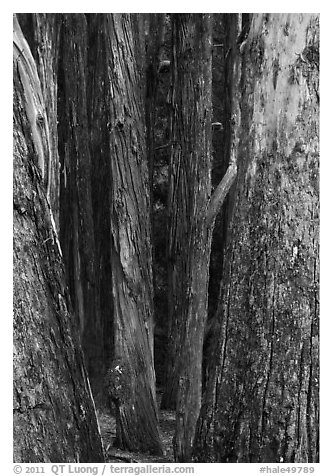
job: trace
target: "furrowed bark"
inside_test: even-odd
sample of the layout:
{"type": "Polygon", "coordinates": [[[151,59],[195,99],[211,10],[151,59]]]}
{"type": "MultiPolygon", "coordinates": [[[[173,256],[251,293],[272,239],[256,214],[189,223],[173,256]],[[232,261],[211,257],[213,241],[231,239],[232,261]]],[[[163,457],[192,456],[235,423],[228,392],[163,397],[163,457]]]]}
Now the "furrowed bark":
{"type": "Polygon", "coordinates": [[[173,109],[172,126],[172,150],[170,167],[169,215],[168,273],[169,299],[169,353],[167,363],[167,375],[162,404],[162,408],[176,408],[176,431],[174,443],[174,453],[177,461],[191,461],[196,424],[201,403],[202,365],[202,353],[205,324],[207,317],[208,282],[212,232],[216,216],[231,186],[236,175],[235,157],[232,150],[230,159],[232,164],[213,194],[211,195],[211,50],[211,15],[185,15],[175,14],[172,18],[173,46],[172,81],[172,105],[173,109]]]}
{"type": "MultiPolygon", "coordinates": [[[[106,86],[104,104],[96,102],[106,120],[104,127],[106,138],[103,142],[103,154],[98,154],[102,162],[107,161],[107,166],[101,165],[110,170],[111,189],[106,198],[108,205],[108,217],[110,229],[109,242],[112,273],[110,277],[114,314],[114,351],[107,379],[111,400],[115,403],[117,412],[117,444],[134,451],[138,450],[161,454],[162,450],[159,433],[155,392],[155,376],[153,362],[153,328],[152,257],[151,253],[148,172],[146,157],[144,92],[142,79],[137,62],[134,31],[136,15],[121,14],[95,15],[91,21],[97,34],[94,40],[101,44],[105,52],[104,73],[102,79],[106,86]],[[120,388],[115,383],[120,381],[120,388]]],[[[101,95],[100,84],[94,83],[96,94],[101,95]]],[[[94,148],[102,143],[96,143],[98,134],[93,133],[94,148]]]]}
{"type": "Polygon", "coordinates": [[[206,226],[206,209],[211,187],[210,177],[211,141],[211,19],[209,15],[181,15],[173,14],[172,19],[173,49],[172,78],[173,113],[172,124],[172,151],[170,167],[169,215],[168,271],[169,299],[169,353],[167,363],[167,376],[162,403],[163,408],[176,407],[176,430],[174,442],[174,453],[176,461],[187,461],[190,457],[195,426],[200,407],[201,393],[201,362],[203,333],[206,316],[207,296],[207,285],[211,229],[206,226]]]}
{"type": "Polygon", "coordinates": [[[14,18],[14,184],[13,190],[14,208],[14,403],[14,462],[103,462],[102,444],[78,335],[70,309],[65,280],[63,263],[54,220],[47,197],[44,166],[49,150],[47,138],[49,133],[44,103],[35,63],[15,17],[14,18]]]}
{"type": "MultiPolygon", "coordinates": [[[[218,130],[213,127],[212,140],[212,185],[216,188],[226,172],[234,156],[232,146],[235,151],[235,140],[238,136],[239,127],[238,102],[237,96],[240,71],[240,62],[238,44],[244,14],[223,14],[215,14],[213,18],[213,36],[214,40],[213,51],[212,81],[213,109],[213,121],[222,123],[218,130]]],[[[203,353],[203,390],[204,392],[207,380],[207,372],[213,338],[213,318],[217,308],[224,255],[223,253],[227,238],[227,226],[229,218],[231,205],[231,192],[226,197],[221,208],[216,215],[212,239],[209,274],[208,303],[208,319],[206,324],[203,353]]]]}
{"type": "Polygon", "coordinates": [[[96,257],[91,179],[92,171],[92,162],[89,135],[89,125],[87,117],[88,95],[87,79],[88,75],[87,40],[88,32],[85,14],[64,14],[61,32],[61,46],[58,73],[58,82],[59,92],[58,97],[59,121],[58,128],[60,165],[61,169],[60,180],[60,236],[72,302],[76,316],[87,367],[92,386],[94,397],[100,400],[103,396],[104,353],[99,290],[97,285],[98,263],[96,257]]]}
{"type": "Polygon", "coordinates": [[[49,144],[50,152],[47,164],[45,164],[46,174],[45,180],[48,200],[52,209],[56,227],[59,234],[59,213],[60,175],[58,149],[58,119],[57,106],[58,84],[57,78],[59,53],[59,37],[62,18],[62,14],[53,14],[31,13],[29,14],[18,14],[17,16],[24,35],[28,43],[36,64],[45,106],[45,112],[48,120],[49,134],[49,144]]]}
{"type": "Polygon", "coordinates": [[[241,462],[298,463],[317,462],[319,457],[319,179],[319,16],[311,14],[256,14],[253,18],[248,38],[242,50],[243,63],[240,90],[241,129],[237,155],[239,172],[233,195],[233,210],[229,228],[229,238],[224,259],[220,304],[215,319],[215,347],[212,352],[208,383],[197,428],[195,448],[196,462],[241,462]]]}

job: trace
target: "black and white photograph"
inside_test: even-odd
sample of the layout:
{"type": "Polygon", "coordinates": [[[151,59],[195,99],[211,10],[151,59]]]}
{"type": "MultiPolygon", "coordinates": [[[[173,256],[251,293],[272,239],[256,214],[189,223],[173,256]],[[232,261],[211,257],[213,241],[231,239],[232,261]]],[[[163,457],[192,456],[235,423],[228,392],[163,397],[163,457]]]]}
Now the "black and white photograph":
{"type": "MultiPolygon", "coordinates": [[[[196,473],[197,463],[258,463],[242,474],[297,473],[316,475],[320,460],[319,279],[320,268],[319,131],[320,13],[218,13],[213,13],[13,13],[13,167],[12,171],[13,215],[13,466],[15,474],[110,474],[111,467],[160,467],[162,472],[196,473]]],[[[220,467],[220,474],[234,474],[230,464],[220,467]]],[[[121,10],[122,3],[107,8],[121,10]]]]}

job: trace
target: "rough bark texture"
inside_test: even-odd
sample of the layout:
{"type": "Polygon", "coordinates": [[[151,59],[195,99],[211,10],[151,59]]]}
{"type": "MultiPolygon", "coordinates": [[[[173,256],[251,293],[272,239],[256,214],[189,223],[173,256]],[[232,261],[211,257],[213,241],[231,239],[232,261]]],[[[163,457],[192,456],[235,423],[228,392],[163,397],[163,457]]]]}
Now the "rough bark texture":
{"type": "MultiPolygon", "coordinates": [[[[213,126],[212,149],[212,183],[215,188],[228,169],[232,154],[236,146],[233,142],[233,137],[237,136],[239,132],[238,95],[237,85],[239,80],[240,70],[240,57],[238,45],[240,41],[242,30],[247,27],[245,17],[249,18],[249,14],[215,14],[213,21],[213,64],[212,83],[213,124],[217,121],[223,125],[217,127],[213,126]]],[[[208,320],[206,325],[203,352],[203,392],[205,389],[212,349],[215,339],[214,316],[219,302],[220,284],[222,274],[224,254],[228,231],[227,225],[233,203],[230,193],[227,197],[220,211],[217,215],[213,232],[212,240],[209,275],[208,304],[208,320]]]]}
{"type": "Polygon", "coordinates": [[[58,73],[58,81],[59,93],[58,97],[59,121],[58,129],[59,139],[59,151],[61,172],[60,179],[60,239],[63,251],[70,293],[80,332],[83,349],[94,396],[100,399],[103,388],[103,370],[104,354],[99,292],[97,284],[97,265],[95,245],[91,182],[91,158],[87,109],[87,22],[84,14],[67,14],[63,16],[60,43],[60,53],[58,73]]]}
{"type": "MultiPolygon", "coordinates": [[[[166,15],[158,13],[156,14],[149,14],[145,15],[145,35],[147,33],[147,37],[145,46],[146,52],[145,62],[146,84],[145,104],[146,118],[146,145],[149,175],[150,203],[150,220],[152,241],[155,235],[154,230],[154,198],[153,194],[154,186],[154,169],[156,150],[155,152],[156,138],[156,125],[158,106],[157,98],[159,82],[159,67],[165,33],[166,15]]],[[[153,275],[153,279],[154,293],[156,289],[156,279],[154,265],[152,269],[153,275]]],[[[152,262],[155,263],[155,248],[152,243],[152,262]]],[[[155,324],[158,319],[155,315],[155,324]]]]}
{"type": "Polygon", "coordinates": [[[14,239],[14,461],[19,462],[103,462],[102,446],[97,423],[95,410],[86,373],[78,336],[69,308],[61,252],[55,229],[54,219],[47,199],[44,164],[47,160],[49,133],[43,97],[35,63],[15,17],[14,18],[14,239]]]}
{"type": "Polygon", "coordinates": [[[176,432],[174,444],[175,458],[180,461],[188,461],[201,402],[201,374],[203,333],[207,310],[207,292],[209,259],[212,227],[207,225],[206,219],[208,202],[211,190],[211,20],[209,15],[193,14],[174,14],[172,18],[173,47],[172,82],[173,87],[172,151],[170,167],[169,215],[168,271],[169,299],[169,349],[165,389],[162,401],[162,408],[176,408],[176,432]]]}
{"type": "Polygon", "coordinates": [[[103,367],[103,345],[99,295],[99,289],[96,285],[96,267],[91,190],[91,162],[87,116],[87,52],[87,31],[85,15],[37,14],[19,14],[19,20],[26,35],[36,63],[42,91],[49,130],[49,152],[44,174],[48,198],[59,234],[63,252],[70,295],[81,336],[86,363],[95,398],[101,398],[103,367]]]}
{"type": "Polygon", "coordinates": [[[87,82],[87,111],[89,127],[89,138],[91,154],[91,179],[95,250],[97,267],[96,280],[96,287],[99,292],[100,308],[102,325],[104,361],[106,365],[113,359],[114,337],[113,304],[111,285],[111,274],[110,221],[110,197],[111,169],[109,145],[109,138],[110,122],[108,118],[109,83],[106,79],[106,51],[105,30],[103,25],[102,16],[87,14],[86,16],[88,31],[88,59],[87,82]]]}
{"type": "Polygon", "coordinates": [[[174,456],[177,461],[190,461],[197,419],[199,415],[201,400],[203,342],[207,310],[209,265],[213,225],[236,174],[235,147],[236,138],[232,134],[233,151],[228,169],[213,193],[211,195],[211,117],[212,41],[211,14],[172,14],[173,51],[172,74],[172,149],[169,172],[169,233],[168,250],[169,352],[168,356],[165,389],[162,401],[162,408],[176,408],[176,430],[174,442],[174,456]]]}
{"type": "MultiPolygon", "coordinates": [[[[111,283],[114,311],[114,348],[113,357],[108,374],[108,383],[111,398],[116,405],[118,420],[117,434],[118,444],[131,450],[147,450],[158,454],[162,452],[158,428],[157,411],[155,397],[155,377],[153,363],[152,259],[151,252],[149,207],[148,172],[146,159],[144,94],[143,83],[137,63],[135,41],[133,34],[134,28],[138,28],[136,16],[118,14],[114,15],[96,15],[91,20],[91,26],[96,32],[95,38],[97,43],[101,42],[105,55],[104,74],[102,80],[106,85],[104,93],[106,94],[105,105],[101,112],[106,122],[103,126],[107,132],[107,141],[103,135],[103,143],[98,144],[106,148],[98,155],[101,160],[108,160],[108,164],[102,166],[107,170],[111,180],[108,198],[111,259],[112,267],[111,283]],[[115,393],[114,379],[119,369],[123,378],[118,381],[122,387],[115,393]]],[[[96,96],[102,93],[101,86],[97,82],[91,86],[96,88],[96,96]]],[[[95,144],[101,135],[96,130],[92,138],[95,144]]],[[[96,98],[96,108],[100,107],[96,98]]]]}
{"type": "MultiPolygon", "coordinates": [[[[235,96],[235,62],[238,49],[237,40],[240,28],[239,21],[242,14],[216,14],[213,18],[213,54],[212,77],[212,90],[213,124],[219,122],[222,126],[213,126],[212,137],[212,183],[215,188],[228,168],[230,157],[232,133],[234,129],[233,106],[233,100],[235,96]]],[[[226,240],[227,228],[227,220],[229,204],[229,197],[227,197],[223,207],[217,217],[213,233],[210,264],[209,297],[208,309],[209,318],[214,316],[217,304],[222,270],[223,251],[226,240]]]]}
{"type": "Polygon", "coordinates": [[[319,17],[309,14],[254,15],[247,42],[242,49],[243,62],[240,89],[241,131],[238,152],[239,175],[235,190],[233,214],[229,227],[229,240],[224,262],[220,305],[216,317],[216,345],[207,389],[197,429],[196,461],[238,462],[318,462],[319,411],[318,388],[319,236],[318,232],[319,220],[318,164],[319,154],[319,102],[318,89],[319,67],[319,17]]]}
{"type": "Polygon", "coordinates": [[[153,180],[155,148],[155,128],[157,104],[157,97],[159,70],[162,43],[163,43],[165,32],[165,23],[166,21],[165,14],[158,13],[156,14],[148,14],[146,20],[148,33],[147,34],[148,37],[146,47],[146,95],[145,104],[146,108],[147,146],[147,150],[149,170],[149,176],[151,211],[152,215],[153,191],[153,180]]]}
{"type": "Polygon", "coordinates": [[[49,133],[49,143],[50,153],[48,162],[46,165],[46,183],[47,195],[54,217],[57,231],[59,231],[59,216],[60,168],[58,152],[57,113],[57,101],[58,87],[57,76],[59,53],[59,39],[60,27],[62,18],[62,14],[18,14],[20,25],[31,50],[33,56],[35,60],[45,105],[45,110],[48,121],[49,133]]]}

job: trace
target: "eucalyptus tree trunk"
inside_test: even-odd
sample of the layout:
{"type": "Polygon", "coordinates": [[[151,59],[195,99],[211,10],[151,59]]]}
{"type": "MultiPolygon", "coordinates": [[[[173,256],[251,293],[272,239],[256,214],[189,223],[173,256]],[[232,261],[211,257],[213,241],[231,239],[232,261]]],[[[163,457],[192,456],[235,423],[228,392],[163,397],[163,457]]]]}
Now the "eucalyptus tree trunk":
{"type": "Polygon", "coordinates": [[[103,361],[104,351],[100,307],[99,288],[96,284],[97,272],[91,191],[91,160],[87,114],[87,29],[85,14],[20,14],[19,18],[36,62],[38,73],[41,83],[49,129],[49,138],[50,158],[45,167],[45,182],[47,194],[61,242],[71,299],[81,337],[88,373],[91,381],[94,397],[101,399],[103,377],[103,361]]]}
{"type": "Polygon", "coordinates": [[[233,211],[228,230],[228,243],[224,259],[220,303],[215,319],[215,347],[210,358],[209,379],[196,432],[195,454],[197,461],[226,462],[318,462],[319,416],[318,322],[319,314],[319,115],[319,16],[311,14],[254,14],[246,43],[241,43],[242,72],[239,84],[240,140],[237,151],[239,173],[233,196],[233,211]]]}
{"type": "Polygon", "coordinates": [[[190,461],[195,428],[201,405],[202,353],[204,328],[207,315],[207,296],[209,263],[212,231],[216,215],[235,176],[236,168],[234,162],[212,196],[211,191],[211,16],[207,14],[172,14],[173,55],[172,70],[172,150],[170,166],[168,264],[169,308],[169,353],[167,361],[167,375],[162,404],[164,408],[176,408],[176,432],[174,442],[174,453],[177,461],[190,461]]]}
{"type": "Polygon", "coordinates": [[[105,122],[92,131],[93,148],[98,152],[94,157],[96,168],[106,169],[110,178],[110,191],[97,189],[97,193],[105,193],[108,206],[108,221],[110,255],[112,271],[109,277],[112,294],[114,314],[114,350],[107,377],[109,395],[117,410],[117,436],[118,444],[131,450],[143,450],[161,454],[162,450],[159,433],[155,392],[155,376],[153,362],[153,322],[152,267],[148,170],[146,155],[144,85],[143,71],[138,64],[141,58],[139,40],[137,34],[139,26],[137,16],[125,14],[94,15],[90,20],[91,37],[106,54],[98,57],[102,64],[103,75],[98,80],[92,79],[92,94],[95,98],[93,114],[102,117],[105,122]]]}
{"type": "Polygon", "coordinates": [[[103,454],[94,405],[84,364],[78,332],[71,314],[65,280],[62,256],[52,212],[47,197],[47,164],[52,161],[47,113],[35,63],[15,16],[14,18],[14,186],[13,190],[14,208],[14,415],[14,461],[22,462],[103,462],[103,454]]]}
{"type": "Polygon", "coordinates": [[[31,14],[22,13],[17,15],[21,27],[35,61],[40,82],[45,105],[45,110],[48,121],[49,135],[49,146],[50,150],[49,159],[45,173],[47,194],[48,200],[52,209],[57,231],[59,232],[59,207],[60,185],[60,166],[58,152],[58,116],[57,105],[58,85],[57,76],[58,72],[60,29],[62,18],[62,14],[43,14],[41,13],[31,14]]]}

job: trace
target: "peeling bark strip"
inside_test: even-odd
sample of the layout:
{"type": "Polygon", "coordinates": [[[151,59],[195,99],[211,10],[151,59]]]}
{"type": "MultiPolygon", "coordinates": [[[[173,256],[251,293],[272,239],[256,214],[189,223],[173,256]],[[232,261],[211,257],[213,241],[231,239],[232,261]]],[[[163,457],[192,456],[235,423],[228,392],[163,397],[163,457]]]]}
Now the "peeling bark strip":
{"type": "Polygon", "coordinates": [[[28,45],[22,33],[16,16],[14,16],[14,37],[13,41],[14,49],[14,60],[18,70],[18,74],[24,90],[25,110],[28,118],[32,139],[33,146],[35,151],[36,165],[39,169],[44,185],[47,186],[47,169],[50,155],[48,123],[39,79],[35,62],[28,45]]]}
{"type": "MultiPolygon", "coordinates": [[[[133,32],[137,20],[136,15],[121,14],[93,15],[89,20],[91,32],[95,32],[95,40],[105,52],[103,69],[104,73],[100,81],[91,82],[94,110],[94,116],[100,113],[105,120],[103,127],[105,135],[94,127],[92,134],[93,149],[98,151],[94,159],[102,161],[95,166],[101,167],[111,175],[107,190],[96,190],[105,196],[108,223],[104,231],[109,231],[108,239],[112,272],[107,278],[111,280],[112,300],[114,311],[114,354],[110,366],[109,378],[118,365],[122,372],[121,384],[124,388],[118,392],[122,397],[110,395],[116,405],[118,415],[117,437],[119,445],[130,450],[138,450],[161,454],[162,448],[159,434],[155,390],[155,376],[153,362],[153,320],[152,268],[151,242],[150,238],[148,170],[146,158],[144,89],[137,61],[133,32]]],[[[98,172],[94,172],[94,183],[97,179],[98,172]]]]}
{"type": "Polygon", "coordinates": [[[57,95],[58,89],[57,76],[57,72],[59,53],[59,36],[62,14],[29,14],[18,14],[17,16],[24,35],[29,45],[30,49],[35,61],[40,82],[45,105],[45,112],[48,120],[50,153],[48,158],[48,162],[45,167],[46,171],[46,179],[47,195],[54,217],[57,230],[59,233],[59,180],[60,176],[59,171],[58,143],[57,122],[57,95]]]}
{"type": "Polygon", "coordinates": [[[207,296],[209,263],[212,233],[215,218],[234,179],[236,172],[236,165],[232,165],[210,201],[211,191],[211,48],[211,16],[206,14],[173,14],[172,19],[173,51],[172,75],[172,105],[173,109],[172,126],[172,151],[170,165],[168,264],[169,308],[169,353],[167,363],[167,377],[162,403],[162,408],[172,408],[176,406],[176,431],[174,445],[174,453],[177,461],[190,461],[196,425],[201,403],[202,355],[204,328],[207,315],[207,296]]]}
{"type": "Polygon", "coordinates": [[[248,37],[242,52],[242,74],[240,88],[241,131],[237,154],[239,171],[233,199],[234,207],[229,229],[229,239],[224,261],[220,303],[215,320],[216,347],[210,359],[209,380],[198,424],[195,448],[196,460],[203,462],[319,462],[319,358],[318,354],[319,278],[319,121],[318,86],[319,16],[310,14],[256,14],[253,18],[248,37]]]}
{"type": "Polygon", "coordinates": [[[44,117],[45,107],[35,66],[29,48],[24,39],[18,23],[14,16],[14,185],[13,189],[14,207],[14,412],[14,462],[103,462],[102,446],[88,380],[85,370],[78,334],[69,311],[62,258],[57,245],[53,219],[47,199],[43,175],[43,165],[48,149],[48,130],[46,122],[40,122],[40,130],[36,126],[36,111],[42,111],[44,117]]]}

